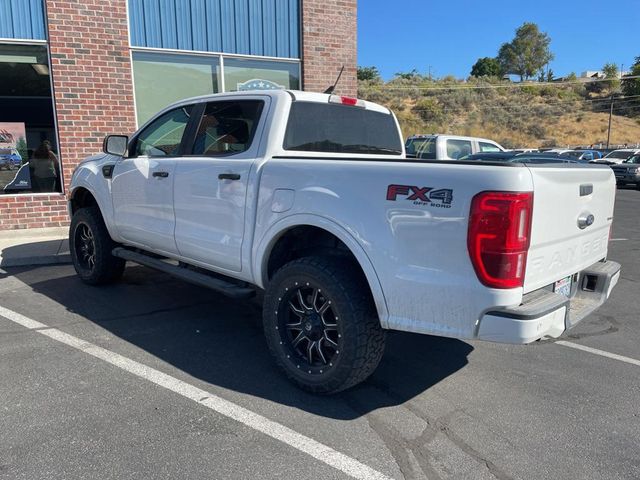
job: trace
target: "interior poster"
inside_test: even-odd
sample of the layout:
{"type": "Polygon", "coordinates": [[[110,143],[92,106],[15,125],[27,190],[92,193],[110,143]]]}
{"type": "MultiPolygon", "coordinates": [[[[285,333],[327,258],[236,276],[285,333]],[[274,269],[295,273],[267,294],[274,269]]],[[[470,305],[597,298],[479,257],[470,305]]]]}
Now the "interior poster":
{"type": "Polygon", "coordinates": [[[0,122],[0,148],[4,148],[19,149],[19,143],[24,143],[24,148],[26,151],[26,139],[25,124],[21,122],[0,122]],[[21,138],[23,142],[20,142],[21,138]]]}
{"type": "Polygon", "coordinates": [[[30,172],[28,163],[28,153],[26,139],[26,131],[24,122],[0,122],[0,193],[18,193],[31,190],[31,183],[30,172]]]}

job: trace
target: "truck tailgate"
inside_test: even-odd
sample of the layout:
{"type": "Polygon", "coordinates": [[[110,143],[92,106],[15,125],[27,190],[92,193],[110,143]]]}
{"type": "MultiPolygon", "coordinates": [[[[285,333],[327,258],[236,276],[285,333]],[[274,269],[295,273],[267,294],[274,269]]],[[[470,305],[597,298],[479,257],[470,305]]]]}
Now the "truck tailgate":
{"type": "Polygon", "coordinates": [[[534,187],[534,201],[530,248],[528,253],[524,287],[525,294],[571,275],[606,257],[610,227],[612,222],[616,188],[615,179],[609,167],[578,165],[541,165],[528,165],[532,176],[534,187]]]}

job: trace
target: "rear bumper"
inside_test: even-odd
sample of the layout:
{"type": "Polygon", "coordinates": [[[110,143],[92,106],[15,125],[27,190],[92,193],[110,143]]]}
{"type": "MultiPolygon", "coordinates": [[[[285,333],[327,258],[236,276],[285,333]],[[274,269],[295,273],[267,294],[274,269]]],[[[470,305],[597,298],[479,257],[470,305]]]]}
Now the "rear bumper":
{"type": "Polygon", "coordinates": [[[575,325],[605,302],[619,279],[621,265],[615,262],[597,262],[579,273],[572,289],[570,298],[547,289],[541,289],[524,296],[522,304],[516,307],[508,308],[487,312],[479,322],[477,337],[482,340],[506,343],[529,343],[546,336],[555,338],[575,325]]]}

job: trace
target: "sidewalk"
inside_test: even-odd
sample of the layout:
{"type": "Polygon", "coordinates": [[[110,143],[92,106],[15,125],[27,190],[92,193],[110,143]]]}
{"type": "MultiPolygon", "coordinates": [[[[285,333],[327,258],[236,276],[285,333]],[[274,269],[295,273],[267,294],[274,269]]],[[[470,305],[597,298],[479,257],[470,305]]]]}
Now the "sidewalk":
{"type": "Polygon", "coordinates": [[[9,267],[35,265],[69,263],[71,262],[68,245],[68,226],[58,228],[47,228],[0,231],[0,267],[9,267]]]}

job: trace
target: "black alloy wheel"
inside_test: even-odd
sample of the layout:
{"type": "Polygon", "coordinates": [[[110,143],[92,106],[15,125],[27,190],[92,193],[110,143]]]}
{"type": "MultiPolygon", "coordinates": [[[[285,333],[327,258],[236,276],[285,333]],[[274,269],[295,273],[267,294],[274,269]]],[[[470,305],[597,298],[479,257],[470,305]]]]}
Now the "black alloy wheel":
{"type": "Polygon", "coordinates": [[[79,223],[76,227],[73,240],[78,259],[78,266],[89,272],[94,271],[96,256],[95,242],[92,230],[86,223],[79,223]]]}
{"type": "Polygon", "coordinates": [[[341,335],[338,327],[339,316],[335,307],[319,286],[306,282],[302,285],[295,281],[291,288],[287,286],[279,299],[280,309],[278,313],[278,328],[282,343],[287,351],[287,359],[297,368],[302,369],[312,375],[323,374],[333,367],[337,356],[340,352],[341,335]]]}

